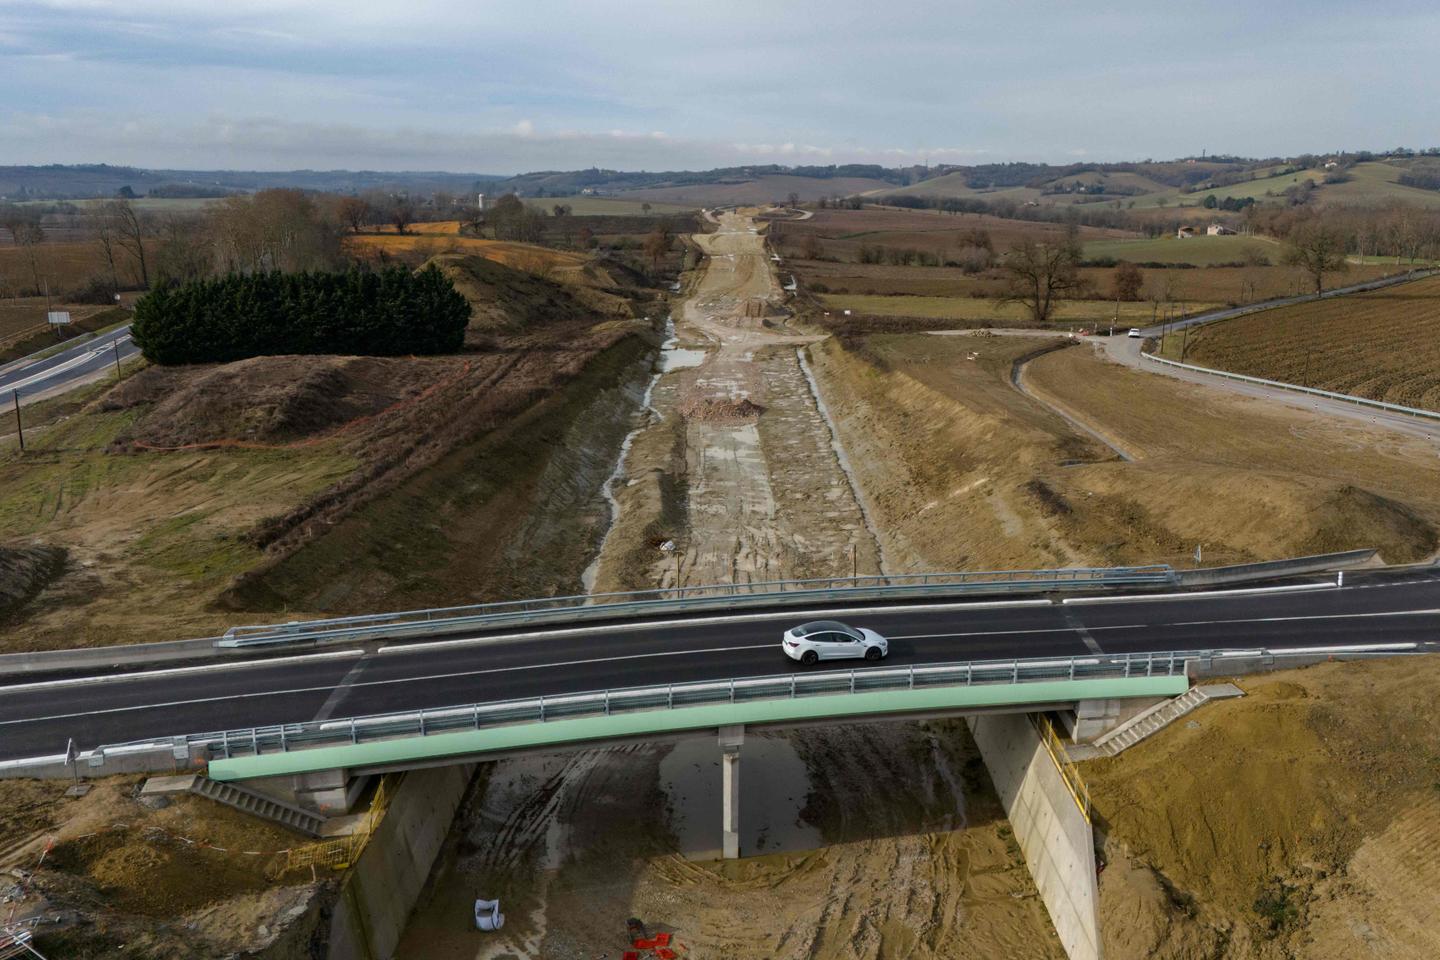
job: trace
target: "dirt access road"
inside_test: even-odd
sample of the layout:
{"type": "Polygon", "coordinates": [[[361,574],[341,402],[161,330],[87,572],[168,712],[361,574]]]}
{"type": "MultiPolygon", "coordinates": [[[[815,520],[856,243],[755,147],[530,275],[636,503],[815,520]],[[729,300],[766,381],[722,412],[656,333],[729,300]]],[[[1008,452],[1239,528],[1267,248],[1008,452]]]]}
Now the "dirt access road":
{"type": "Polygon", "coordinates": [[[720,214],[718,231],[693,238],[708,257],[687,298],[674,316],[675,334],[651,393],[649,419],[636,433],[617,485],[618,516],[601,554],[596,590],[741,582],[834,575],[878,572],[880,554],[810,381],[801,350],[818,338],[789,329],[784,322],[783,297],[759,229],[748,215],[720,214]],[[657,545],[667,539],[676,541],[676,556],[667,556],[657,545]]]}

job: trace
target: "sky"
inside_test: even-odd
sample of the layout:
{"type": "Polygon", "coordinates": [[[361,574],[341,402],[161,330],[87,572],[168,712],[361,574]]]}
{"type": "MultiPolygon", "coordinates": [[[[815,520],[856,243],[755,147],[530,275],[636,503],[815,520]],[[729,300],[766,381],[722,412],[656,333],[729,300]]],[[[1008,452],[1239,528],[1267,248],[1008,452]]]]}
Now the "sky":
{"type": "Polygon", "coordinates": [[[1440,143],[1440,3],[1396,0],[1379,7],[1350,0],[1072,3],[1013,0],[878,3],[873,0],[523,0],[310,0],[301,4],[269,0],[0,0],[0,164],[102,162],[164,168],[444,170],[500,174],[597,166],[630,170],[700,169],[745,164],[1072,162],[1171,158],[1209,152],[1255,157],[1440,143]]]}

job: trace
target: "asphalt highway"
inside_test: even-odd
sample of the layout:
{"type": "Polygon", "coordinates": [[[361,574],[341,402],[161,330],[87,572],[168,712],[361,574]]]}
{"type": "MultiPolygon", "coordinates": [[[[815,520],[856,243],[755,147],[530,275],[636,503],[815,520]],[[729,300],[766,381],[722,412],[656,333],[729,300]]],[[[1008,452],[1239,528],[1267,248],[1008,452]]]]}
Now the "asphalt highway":
{"type": "Polygon", "coordinates": [[[8,401],[13,393],[17,391],[22,402],[56,394],[102,376],[113,368],[115,361],[115,348],[117,343],[121,362],[139,354],[139,349],[130,338],[130,328],[128,324],[40,360],[25,359],[0,368],[0,397],[8,401]]]}
{"type": "MultiPolygon", "coordinates": [[[[0,760],[60,753],[72,736],[80,748],[174,735],[623,687],[769,675],[799,670],[867,669],[862,661],[826,662],[803,669],[783,656],[779,634],[797,622],[822,616],[821,612],[751,614],[455,638],[164,671],[95,676],[0,688],[0,760]]],[[[974,660],[1198,650],[1310,647],[1386,643],[1440,644],[1440,572],[1440,568],[1395,576],[1349,575],[1345,587],[1320,584],[1298,591],[1223,592],[1162,598],[1108,597],[1097,602],[1015,601],[988,604],[932,602],[886,607],[830,608],[823,615],[877,630],[891,639],[888,666],[974,660]]]]}

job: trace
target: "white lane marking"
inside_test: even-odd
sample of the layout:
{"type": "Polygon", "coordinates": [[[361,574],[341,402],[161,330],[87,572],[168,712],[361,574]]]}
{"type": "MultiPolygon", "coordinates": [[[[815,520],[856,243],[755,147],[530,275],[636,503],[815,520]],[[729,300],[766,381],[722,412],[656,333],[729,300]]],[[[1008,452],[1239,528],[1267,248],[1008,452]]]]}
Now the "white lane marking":
{"type": "MultiPolygon", "coordinates": [[[[540,670],[651,658],[775,648],[782,657],[778,642],[756,645],[724,647],[695,650],[666,651],[581,660],[520,665],[421,676],[403,677],[354,683],[350,689],[439,680],[531,670],[540,670]]],[[[334,684],[281,690],[264,690],[202,698],[109,708],[49,716],[0,721],[0,726],[4,726],[163,708],[204,704],[251,698],[281,696],[334,690],[334,684]]]]}
{"type": "MultiPolygon", "coordinates": [[[[1185,621],[1166,624],[1159,624],[1153,626],[1176,626],[1219,625],[1231,623],[1257,623],[1367,618],[1433,615],[1440,614],[1440,608],[1397,611],[1387,611],[1360,613],[1345,613],[1321,615],[1300,615],[1283,617],[1251,618],[1231,620],[1185,621]]],[[[1114,627],[1095,627],[1094,629],[1117,629],[1114,627]]]]}
{"type": "Polygon", "coordinates": [[[1089,597],[1064,598],[1061,602],[1065,604],[1091,604],[1125,602],[1144,602],[1170,600],[1198,600],[1237,596],[1306,591],[1321,589],[1342,589],[1332,582],[1314,584],[1289,585],[1285,586],[1187,593],[1147,594],[1089,597]]]}
{"type": "MultiPolygon", "coordinates": [[[[65,373],[72,368],[90,361],[112,349],[111,344],[107,341],[104,345],[90,349],[86,352],[24,379],[3,385],[3,389],[10,390],[17,390],[33,383],[53,378],[58,374],[65,373]]],[[[115,341],[120,344],[129,339],[128,335],[115,341]]]]}
{"type": "Polygon", "coordinates": [[[476,646],[519,640],[576,636],[680,627],[685,628],[730,623],[765,621],[791,622],[805,618],[850,615],[877,615],[887,613],[930,612],[961,610],[1053,606],[1053,600],[1004,601],[939,604],[922,604],[880,607],[857,607],[819,610],[807,609],[793,614],[773,613],[734,615],[697,620],[641,621],[585,627],[562,628],[413,643],[398,642],[381,646],[376,653],[393,655],[463,646],[476,646]]]}
{"type": "MultiPolygon", "coordinates": [[[[1388,611],[1361,613],[1344,613],[1317,615],[1301,615],[1282,617],[1250,618],[1109,625],[1086,625],[1088,631],[1115,631],[1188,626],[1207,626],[1298,621],[1331,620],[1407,616],[1440,615],[1440,608],[1397,611],[1388,611]]],[[[1064,627],[1011,630],[943,633],[910,635],[887,635],[888,639],[962,638],[992,636],[1056,633],[1079,633],[1076,627],[1064,627]]]]}
{"type": "Polygon", "coordinates": [[[362,657],[356,661],[354,665],[335,686],[330,695],[317,712],[313,720],[318,721],[328,720],[334,713],[346,694],[357,681],[360,674],[368,664],[375,661],[362,657]]]}
{"type": "Polygon", "coordinates": [[[72,686],[151,679],[161,677],[172,677],[236,669],[253,668],[301,662],[310,662],[366,656],[364,650],[356,649],[312,654],[300,654],[277,658],[220,663],[188,667],[172,668],[142,672],[87,676],[0,687],[0,694],[10,694],[72,686]]]}

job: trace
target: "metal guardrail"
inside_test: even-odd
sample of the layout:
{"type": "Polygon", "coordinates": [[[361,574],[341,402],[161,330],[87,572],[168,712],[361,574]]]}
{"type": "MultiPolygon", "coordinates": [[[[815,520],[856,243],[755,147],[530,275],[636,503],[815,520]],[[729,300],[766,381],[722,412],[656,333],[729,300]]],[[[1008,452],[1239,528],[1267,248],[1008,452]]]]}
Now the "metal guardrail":
{"type": "Polygon", "coordinates": [[[238,729],[105,745],[83,752],[0,761],[0,771],[49,765],[70,770],[82,763],[102,767],[108,759],[163,750],[177,761],[247,756],[480,729],[514,724],[748,701],[962,685],[966,686],[1069,680],[1189,675],[1192,663],[1206,671],[1217,663],[1256,660],[1270,664],[1285,658],[1388,656],[1421,651],[1415,642],[1280,649],[1248,648],[930,664],[910,667],[800,673],[587,692],[340,719],[238,729]]]}
{"type": "Polygon", "coordinates": [[[1330,391],[1203,367],[1171,360],[1142,352],[1141,356],[1147,360],[1169,366],[1224,378],[1353,404],[1395,413],[1440,421],[1440,412],[1408,407],[1330,391]]]}
{"type": "Polygon", "coordinates": [[[820,671],[583,692],[340,719],[210,732],[163,740],[106,745],[91,752],[94,757],[157,748],[175,748],[176,755],[200,747],[213,759],[247,756],[480,729],[506,725],[730,703],[953,686],[1182,675],[1188,661],[1214,656],[1208,651],[1162,653],[927,664],[908,667],[820,671]]]}
{"type": "Polygon", "coordinates": [[[663,612],[703,611],[708,609],[887,598],[972,592],[999,592],[1176,583],[1176,573],[1168,563],[1133,567],[969,572],[768,581],[682,587],[618,593],[581,595],[414,610],[274,624],[231,627],[215,645],[226,648],[263,646],[306,640],[364,639],[542,621],[626,618],[663,612]]]}

